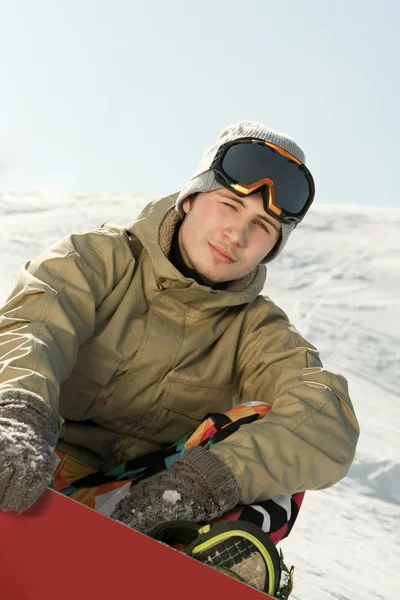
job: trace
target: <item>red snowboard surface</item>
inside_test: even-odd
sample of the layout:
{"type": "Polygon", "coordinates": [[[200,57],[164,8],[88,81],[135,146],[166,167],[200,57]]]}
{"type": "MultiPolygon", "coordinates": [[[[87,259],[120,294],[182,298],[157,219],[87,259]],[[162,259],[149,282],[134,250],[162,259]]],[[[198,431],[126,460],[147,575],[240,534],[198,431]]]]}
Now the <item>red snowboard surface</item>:
{"type": "Polygon", "coordinates": [[[216,571],[209,567],[167,546],[122,525],[52,490],[47,490],[33,508],[21,514],[0,511],[0,598],[6,600],[114,600],[142,599],[177,600],[184,597],[193,600],[205,600],[213,597],[249,600],[263,600],[271,597],[216,571]]]}

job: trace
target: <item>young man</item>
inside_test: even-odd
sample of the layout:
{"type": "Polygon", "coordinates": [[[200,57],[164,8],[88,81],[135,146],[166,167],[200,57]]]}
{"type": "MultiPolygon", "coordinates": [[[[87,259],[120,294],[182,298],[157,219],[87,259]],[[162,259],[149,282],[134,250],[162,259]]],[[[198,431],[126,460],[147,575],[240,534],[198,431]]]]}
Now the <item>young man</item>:
{"type": "Polygon", "coordinates": [[[109,224],[91,232],[72,234],[23,267],[15,288],[0,313],[0,508],[19,511],[29,508],[53,480],[55,449],[95,470],[108,470],[121,462],[165,447],[197,427],[208,413],[222,413],[244,403],[263,402],[272,407],[264,418],[245,425],[213,448],[194,447],[167,469],[131,488],[112,516],[145,533],[160,523],[171,521],[209,522],[238,505],[247,505],[283,495],[329,487],[345,476],[352,461],[359,433],[345,378],[323,370],[317,350],[298,333],[281,310],[267,297],[260,296],[266,277],[265,265],[281,252],[291,232],[305,215],[314,197],[314,185],[303,152],[294,140],[254,122],[241,122],[225,129],[201,160],[200,167],[181,192],[148,205],[129,230],[109,224]]]}

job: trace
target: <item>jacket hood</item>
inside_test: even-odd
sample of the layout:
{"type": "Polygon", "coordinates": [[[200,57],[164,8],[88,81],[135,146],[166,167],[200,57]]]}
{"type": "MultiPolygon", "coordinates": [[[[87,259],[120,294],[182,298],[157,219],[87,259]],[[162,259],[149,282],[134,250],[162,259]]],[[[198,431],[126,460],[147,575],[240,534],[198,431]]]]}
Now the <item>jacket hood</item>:
{"type": "Polygon", "coordinates": [[[179,213],[175,210],[175,205],[179,192],[152,202],[147,205],[128,229],[140,242],[148,254],[152,262],[156,281],[164,289],[174,289],[181,288],[191,292],[192,300],[196,299],[200,302],[205,301],[208,305],[233,306],[252,302],[262,291],[266,278],[266,267],[262,265],[257,266],[249,275],[233,282],[224,290],[215,290],[206,285],[201,285],[191,278],[187,278],[175,268],[168,258],[175,229],[181,219],[179,213]]]}

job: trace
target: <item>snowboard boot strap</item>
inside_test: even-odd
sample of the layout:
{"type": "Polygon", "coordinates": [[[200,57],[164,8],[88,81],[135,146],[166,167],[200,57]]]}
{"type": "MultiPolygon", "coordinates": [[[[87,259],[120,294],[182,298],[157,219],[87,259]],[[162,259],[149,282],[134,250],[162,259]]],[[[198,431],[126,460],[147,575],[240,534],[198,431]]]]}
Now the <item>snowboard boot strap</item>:
{"type": "Polygon", "coordinates": [[[274,595],[281,600],[286,600],[292,590],[293,584],[293,566],[290,572],[284,563],[282,552],[279,553],[268,535],[255,525],[244,521],[224,522],[213,525],[206,525],[199,528],[196,524],[179,521],[160,524],[148,534],[153,538],[175,547],[182,543],[186,554],[220,571],[261,591],[274,595]]]}

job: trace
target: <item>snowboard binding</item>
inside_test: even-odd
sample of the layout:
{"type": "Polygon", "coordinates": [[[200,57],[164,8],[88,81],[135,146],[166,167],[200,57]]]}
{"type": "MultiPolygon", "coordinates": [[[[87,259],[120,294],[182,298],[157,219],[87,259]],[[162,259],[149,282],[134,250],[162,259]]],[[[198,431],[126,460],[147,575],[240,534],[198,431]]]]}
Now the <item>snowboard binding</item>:
{"type": "Polygon", "coordinates": [[[226,574],[263,592],[273,595],[280,600],[287,600],[293,588],[293,567],[289,570],[284,563],[282,553],[278,551],[268,535],[255,525],[244,521],[224,522],[213,525],[209,524],[201,527],[193,523],[176,521],[160,524],[148,534],[155,539],[171,546],[221,572],[226,574]]]}

